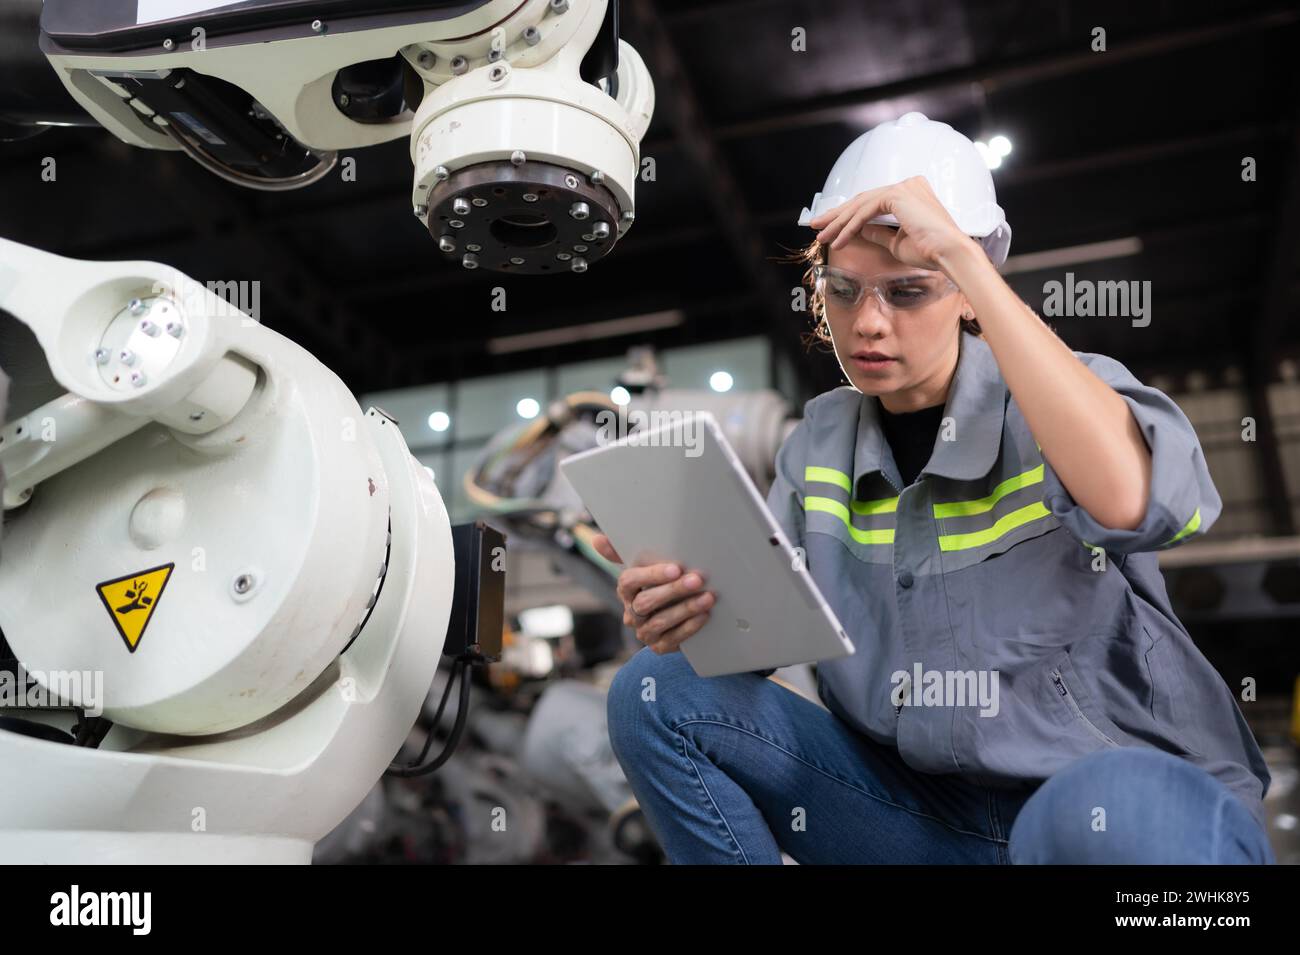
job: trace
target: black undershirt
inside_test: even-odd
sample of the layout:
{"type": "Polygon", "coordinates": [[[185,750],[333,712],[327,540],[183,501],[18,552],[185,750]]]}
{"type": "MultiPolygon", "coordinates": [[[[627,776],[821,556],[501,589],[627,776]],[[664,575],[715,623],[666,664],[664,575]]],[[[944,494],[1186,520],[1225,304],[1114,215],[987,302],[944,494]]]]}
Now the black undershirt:
{"type": "Polygon", "coordinates": [[[944,411],[944,405],[938,405],[916,411],[896,414],[887,411],[877,398],[876,405],[877,417],[902,479],[904,487],[911,485],[929,460],[932,452],[944,411]]]}

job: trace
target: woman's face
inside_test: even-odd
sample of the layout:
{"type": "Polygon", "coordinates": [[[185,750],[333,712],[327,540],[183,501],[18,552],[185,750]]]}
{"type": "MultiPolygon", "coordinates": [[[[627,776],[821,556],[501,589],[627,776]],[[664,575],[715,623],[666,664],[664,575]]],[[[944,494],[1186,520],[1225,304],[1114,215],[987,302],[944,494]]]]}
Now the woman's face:
{"type": "Polygon", "coordinates": [[[861,238],[855,238],[840,249],[828,250],[828,265],[835,271],[823,280],[826,318],[839,362],[849,381],[864,394],[879,396],[890,411],[911,410],[942,402],[955,367],[959,348],[960,319],[968,304],[942,273],[913,268],[898,261],[885,248],[861,238]],[[906,305],[920,298],[925,304],[915,308],[884,307],[869,288],[855,306],[852,302],[856,284],[851,277],[836,278],[846,272],[879,282],[889,278],[887,298],[906,305]]]}

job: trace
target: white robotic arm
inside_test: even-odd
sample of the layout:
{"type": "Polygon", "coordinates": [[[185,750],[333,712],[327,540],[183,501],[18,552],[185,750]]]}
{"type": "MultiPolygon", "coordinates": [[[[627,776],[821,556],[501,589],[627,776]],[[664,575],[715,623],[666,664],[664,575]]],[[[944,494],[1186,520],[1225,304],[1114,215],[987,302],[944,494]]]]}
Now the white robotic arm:
{"type": "MultiPolygon", "coordinates": [[[[30,861],[106,859],[307,861],[313,843],[348,814],[388,765],[417,717],[437,667],[451,612],[455,569],[451,529],[437,489],[382,411],[362,412],[341,381],[298,346],[247,317],[198,283],[155,263],[80,263],[0,240],[0,307],[28,326],[65,396],[15,417],[0,433],[8,510],[0,566],[0,630],[35,685],[114,724],[99,749],[0,731],[0,857],[30,861]]],[[[72,714],[40,709],[35,715],[54,726],[72,724],[72,714]]],[[[5,716],[23,706],[8,693],[5,716]]]]}
{"type": "Polygon", "coordinates": [[[182,150],[212,171],[242,185],[265,189],[297,188],[328,174],[338,151],[410,136],[413,166],[412,207],[447,259],[467,267],[536,274],[584,268],[606,254],[634,220],[640,142],[654,109],[654,87],[637,52],[618,39],[617,0],[504,0],[401,2],[372,0],[111,0],[46,0],[41,18],[43,50],[70,93],[95,119],[128,144],[148,148],[182,150]]]}

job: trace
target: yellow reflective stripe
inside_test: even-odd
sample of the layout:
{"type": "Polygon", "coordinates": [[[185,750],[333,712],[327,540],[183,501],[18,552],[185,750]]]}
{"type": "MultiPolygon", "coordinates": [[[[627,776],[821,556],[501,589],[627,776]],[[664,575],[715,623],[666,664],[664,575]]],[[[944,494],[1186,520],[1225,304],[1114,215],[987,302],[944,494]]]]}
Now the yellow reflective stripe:
{"type": "Polygon", "coordinates": [[[938,538],[941,551],[952,551],[976,548],[993,542],[1013,530],[1030,522],[1050,516],[1051,513],[1043,503],[1037,502],[1006,514],[991,527],[980,531],[961,534],[942,535],[938,538]]]}
{"type": "Polygon", "coordinates": [[[861,515],[871,515],[883,513],[896,513],[898,502],[898,497],[868,501],[852,501],[850,505],[853,513],[861,515]]]}
{"type": "Polygon", "coordinates": [[[852,483],[850,476],[837,470],[829,468],[816,466],[806,466],[804,480],[806,481],[832,484],[838,486],[847,492],[851,491],[852,483]]]}
{"type": "Polygon", "coordinates": [[[1201,521],[1201,515],[1198,507],[1192,516],[1179,532],[1163,546],[1168,546],[1175,543],[1185,537],[1199,529],[1201,521]]]}
{"type": "Polygon", "coordinates": [[[933,510],[935,518],[949,518],[975,515],[988,512],[1003,498],[1016,490],[1042,482],[1044,475],[1044,466],[1041,464],[1036,467],[1006,480],[997,485],[991,494],[978,500],[933,504],[933,510]]]}
{"type": "Polygon", "coordinates": [[[804,498],[804,507],[806,511],[813,512],[818,511],[830,514],[838,518],[844,523],[853,539],[860,544],[891,544],[894,539],[894,530],[891,528],[868,530],[857,528],[851,524],[849,510],[843,503],[830,498],[810,496],[804,498]]]}
{"type": "MultiPolygon", "coordinates": [[[[848,492],[852,492],[852,479],[848,474],[834,469],[817,466],[806,466],[805,471],[805,481],[832,484],[848,492]]],[[[865,501],[851,501],[852,512],[861,515],[871,515],[896,512],[898,497],[865,501]]]]}

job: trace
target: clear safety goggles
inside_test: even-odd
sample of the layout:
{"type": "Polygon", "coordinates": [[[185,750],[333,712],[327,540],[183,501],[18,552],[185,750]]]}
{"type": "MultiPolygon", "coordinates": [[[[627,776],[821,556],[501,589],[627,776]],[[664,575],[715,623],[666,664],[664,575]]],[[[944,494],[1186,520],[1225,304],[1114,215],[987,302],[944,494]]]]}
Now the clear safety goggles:
{"type": "Polygon", "coordinates": [[[828,310],[835,312],[849,312],[857,309],[868,291],[872,292],[883,309],[907,311],[923,308],[955,291],[956,287],[947,276],[941,273],[912,272],[889,275],[865,276],[843,269],[820,264],[814,267],[815,286],[822,296],[828,310]]]}

